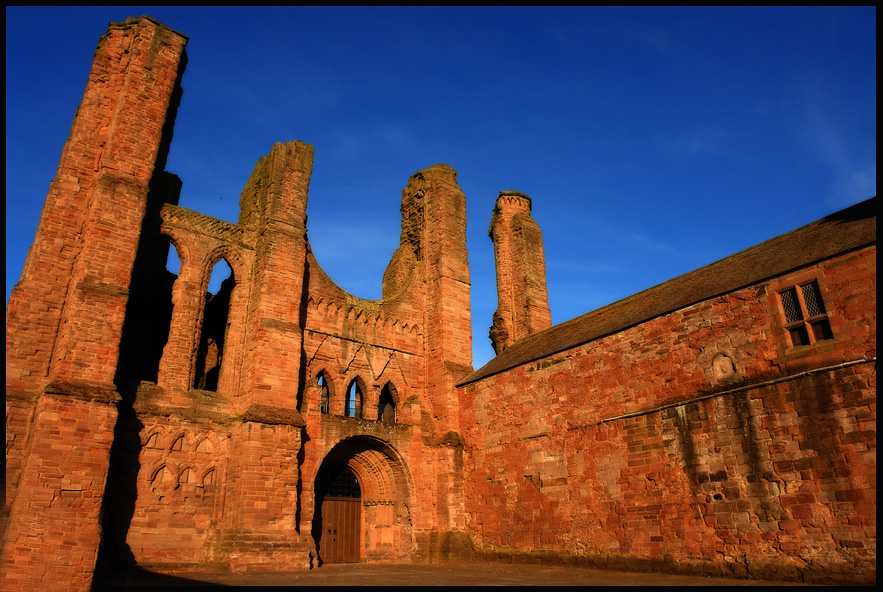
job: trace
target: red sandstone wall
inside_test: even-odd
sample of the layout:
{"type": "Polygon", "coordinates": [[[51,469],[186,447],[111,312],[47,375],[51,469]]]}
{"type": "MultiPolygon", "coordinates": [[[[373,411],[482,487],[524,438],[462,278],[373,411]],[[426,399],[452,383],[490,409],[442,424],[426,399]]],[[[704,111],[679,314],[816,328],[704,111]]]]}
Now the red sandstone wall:
{"type": "Polygon", "coordinates": [[[13,460],[7,481],[18,485],[6,491],[9,517],[3,537],[2,562],[4,589],[88,589],[100,541],[100,516],[119,397],[114,383],[131,278],[151,180],[163,165],[176,109],[186,38],[146,17],[112,25],[98,46],[83,98],[61,158],[21,280],[13,290],[7,310],[7,404],[16,418],[7,428],[8,456],[13,460]]]}
{"type": "Polygon", "coordinates": [[[452,397],[454,381],[469,369],[470,317],[468,298],[468,266],[465,249],[465,200],[456,183],[454,170],[439,164],[413,175],[403,193],[402,241],[384,277],[384,300],[368,301],[348,295],[328,278],[311,255],[307,259],[308,292],[304,334],[305,384],[300,408],[307,418],[309,439],[304,444],[303,530],[308,530],[317,510],[312,486],[326,461],[347,462],[374,497],[366,498],[363,509],[362,560],[402,560],[432,554],[432,534],[462,527],[462,515],[447,509],[462,506],[459,468],[451,460],[460,439],[446,436],[457,426],[457,401],[452,397]],[[364,397],[361,418],[344,417],[344,397],[351,381],[358,380],[364,397]],[[378,421],[377,404],[384,386],[391,385],[397,413],[395,424],[378,421]],[[331,388],[331,413],[319,413],[316,379],[323,372],[331,388]],[[391,491],[381,484],[396,482],[391,491]]]}
{"type": "Polygon", "coordinates": [[[86,590],[90,587],[100,537],[99,512],[101,508],[116,411],[109,401],[87,395],[75,398],[66,393],[60,395],[44,394],[34,407],[34,418],[27,433],[27,455],[24,460],[16,498],[4,534],[2,562],[2,590],[86,590]]]}
{"type": "Polygon", "coordinates": [[[365,489],[361,554],[362,560],[404,560],[429,553],[431,535],[463,523],[460,500],[462,473],[461,439],[447,433],[457,420],[452,392],[441,391],[464,371],[451,362],[462,359],[462,333],[469,331],[468,270],[465,258],[465,208],[451,168],[438,166],[417,174],[404,192],[414,211],[403,219],[403,244],[390,266],[385,300],[369,301],[351,296],[334,284],[308,252],[303,217],[312,149],[300,143],[279,144],[259,163],[243,194],[240,225],[227,224],[172,205],[162,206],[160,231],[169,237],[183,264],[171,291],[173,308],[169,337],[160,359],[157,384],[141,383],[134,407],[136,419],[130,426],[138,454],[124,463],[137,473],[136,482],[125,485],[132,493],[131,509],[122,501],[112,506],[129,525],[125,539],[137,564],[147,567],[216,562],[240,568],[287,569],[305,567],[316,558],[313,524],[316,514],[315,479],[328,463],[349,463],[365,489]],[[193,390],[194,355],[211,265],[222,256],[230,263],[236,282],[230,306],[227,340],[217,392],[193,390]],[[364,397],[361,417],[344,417],[344,393],[352,380],[358,380],[364,397]],[[390,385],[398,415],[395,423],[379,422],[377,407],[382,388],[390,385]],[[330,414],[319,412],[316,379],[323,372],[332,390],[330,414]],[[425,326],[442,324],[447,330],[428,340],[425,326]],[[442,371],[431,375],[427,354],[431,350],[442,371]],[[443,299],[438,283],[456,297],[443,299]]]}
{"type": "Polygon", "coordinates": [[[238,568],[305,568],[313,555],[314,479],[328,463],[348,462],[364,486],[362,560],[408,559],[454,528],[462,531],[462,451],[454,383],[471,369],[471,331],[465,233],[465,201],[452,168],[438,164],[414,175],[403,193],[402,244],[384,278],[384,301],[367,302],[344,293],[327,278],[307,252],[305,213],[313,147],[297,142],[276,145],[258,164],[242,195],[240,224],[228,224],[176,206],[179,181],[162,172],[177,100],[186,38],[145,17],[110,27],[97,52],[90,81],[46,205],[34,248],[7,310],[7,501],[17,500],[4,534],[3,567],[13,588],[39,587],[52,579],[87,588],[101,537],[101,567],[172,566],[216,561],[238,568]],[[231,265],[234,282],[225,322],[216,327],[219,367],[216,388],[198,380],[210,366],[200,361],[201,336],[208,326],[206,289],[213,266],[223,258],[231,265]],[[325,371],[337,392],[330,414],[318,413],[313,386],[319,371],[325,371]],[[363,386],[363,415],[343,418],[342,395],[353,378],[363,386]],[[376,404],[386,384],[395,398],[397,422],[379,421],[376,404]],[[183,264],[177,278],[163,267],[170,243],[183,264]],[[66,523],[70,531],[43,538],[40,524],[66,523]],[[55,410],[45,406],[66,395],[71,401],[55,410]]]}
{"type": "Polygon", "coordinates": [[[479,547],[485,554],[532,554],[620,567],[675,566],[707,572],[771,578],[811,578],[866,582],[875,580],[876,487],[875,472],[876,369],[876,348],[876,249],[872,247],[782,277],[689,307],[573,349],[485,379],[462,389],[468,448],[467,521],[479,547]],[[810,346],[790,347],[776,291],[812,279],[819,280],[835,339],[810,346]]]}
{"type": "Polygon", "coordinates": [[[211,541],[218,537],[223,515],[223,487],[229,472],[229,441],[226,433],[216,425],[205,422],[185,421],[177,417],[160,418],[141,413],[143,425],[137,437],[141,446],[138,462],[140,466],[134,485],[138,493],[127,540],[136,561],[142,566],[165,563],[209,563],[213,558],[211,541]]]}
{"type": "MultiPolygon", "coordinates": [[[[246,231],[240,227],[182,208],[167,204],[162,207],[162,233],[171,238],[172,244],[181,262],[181,268],[172,288],[172,315],[168,337],[159,366],[157,384],[168,390],[165,401],[169,405],[188,405],[190,399],[185,393],[194,387],[194,372],[197,343],[202,327],[206,294],[213,267],[223,259],[229,264],[235,281],[229,311],[227,335],[218,392],[232,398],[240,397],[245,387],[242,383],[243,364],[246,354],[241,345],[244,341],[249,298],[254,247],[249,243],[246,231]]],[[[240,408],[244,409],[246,403],[239,398],[240,408]]]]}
{"type": "Polygon", "coordinates": [[[147,192],[157,161],[163,159],[164,135],[170,114],[174,118],[174,101],[186,39],[146,18],[112,26],[100,42],[83,98],[44,207],[33,248],[29,252],[21,280],[13,290],[7,310],[7,388],[37,391],[49,376],[61,381],[82,380],[109,384],[113,378],[120,330],[147,192]],[[121,55],[126,55],[125,67],[120,67],[121,55]]]}

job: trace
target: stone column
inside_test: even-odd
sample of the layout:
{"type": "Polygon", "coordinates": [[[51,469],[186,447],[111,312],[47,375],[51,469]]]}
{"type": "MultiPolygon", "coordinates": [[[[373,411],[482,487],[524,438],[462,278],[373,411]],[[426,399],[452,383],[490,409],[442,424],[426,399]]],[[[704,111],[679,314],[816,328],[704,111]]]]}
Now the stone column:
{"type": "Polygon", "coordinates": [[[542,234],[536,222],[530,217],[531,201],[530,196],[514,191],[501,191],[497,200],[490,227],[489,234],[494,244],[498,298],[498,308],[494,315],[490,336],[497,355],[518,340],[551,327],[551,316],[548,301],[542,234]]]}

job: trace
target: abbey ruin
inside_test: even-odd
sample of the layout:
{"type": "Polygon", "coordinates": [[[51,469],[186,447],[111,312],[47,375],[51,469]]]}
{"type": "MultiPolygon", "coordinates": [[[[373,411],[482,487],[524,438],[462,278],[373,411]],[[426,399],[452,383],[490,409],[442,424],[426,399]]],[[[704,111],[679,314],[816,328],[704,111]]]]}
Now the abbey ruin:
{"type": "Polygon", "coordinates": [[[410,176],[402,193],[401,241],[384,274],[382,300],[362,300],[343,291],[324,273],[307,240],[306,207],[314,149],[303,142],[278,143],[257,164],[241,195],[239,222],[232,224],[177,206],[181,180],[164,170],[184,72],[186,37],[145,16],[111,25],[96,51],[92,70],[22,275],[8,302],[6,328],[6,493],[3,517],[2,576],[4,590],[89,589],[96,574],[135,565],[160,571],[195,565],[240,570],[304,570],[335,562],[529,561],[814,582],[869,583],[876,581],[876,198],[557,326],[550,321],[542,237],[526,194],[501,191],[491,222],[499,300],[491,331],[497,356],[480,369],[473,368],[465,199],[452,168],[437,164],[410,176]],[[208,294],[208,277],[223,259],[234,273],[216,294],[208,294]],[[165,269],[170,250],[182,261],[179,274],[165,269]]]}

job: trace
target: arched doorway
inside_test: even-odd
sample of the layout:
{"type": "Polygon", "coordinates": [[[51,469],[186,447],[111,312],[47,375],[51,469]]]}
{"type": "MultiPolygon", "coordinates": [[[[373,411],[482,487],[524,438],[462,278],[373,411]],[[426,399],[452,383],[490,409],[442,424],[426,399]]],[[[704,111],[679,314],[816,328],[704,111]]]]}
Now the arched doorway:
{"type": "Polygon", "coordinates": [[[322,491],[320,511],[321,525],[317,542],[317,548],[324,563],[351,563],[360,561],[361,521],[362,508],[361,489],[354,471],[345,465],[335,465],[329,468],[325,477],[331,480],[321,486],[322,491]]]}
{"type": "Polygon", "coordinates": [[[410,479],[401,456],[386,442],[370,436],[357,436],[340,441],[325,457],[317,473],[314,484],[315,498],[312,532],[320,563],[407,560],[414,549],[411,519],[410,479]]]}

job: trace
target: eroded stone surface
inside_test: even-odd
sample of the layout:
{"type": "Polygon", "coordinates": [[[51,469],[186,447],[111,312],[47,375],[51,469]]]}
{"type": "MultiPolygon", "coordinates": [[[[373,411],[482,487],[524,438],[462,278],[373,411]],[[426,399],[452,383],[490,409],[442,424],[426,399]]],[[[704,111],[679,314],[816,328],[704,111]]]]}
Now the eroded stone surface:
{"type": "Polygon", "coordinates": [[[497,258],[499,306],[492,325],[499,356],[473,372],[465,202],[452,167],[437,164],[412,175],[402,193],[401,242],[383,277],[383,300],[367,301],[345,293],[324,273],[306,241],[306,203],[314,149],[303,142],[278,143],[258,162],[242,193],[240,222],[233,225],[177,206],[181,181],[163,170],[180,93],[186,37],[144,16],[111,26],[97,48],[92,72],[24,270],[7,306],[6,495],[3,518],[2,576],[5,590],[88,589],[94,576],[128,568],[292,571],[317,567],[337,536],[355,536],[353,561],[407,563],[472,558],[810,581],[867,582],[875,580],[876,308],[876,199],[569,322],[551,327],[540,229],[530,217],[530,198],[515,191],[501,192],[490,228],[497,258]],[[821,296],[825,312],[796,322],[784,316],[780,293],[821,296]],[[233,272],[218,294],[208,294],[209,278],[217,265],[233,272]],[[355,522],[340,527],[330,507],[357,508],[355,522]],[[179,271],[165,269],[172,248],[182,263],[179,271]]]}

